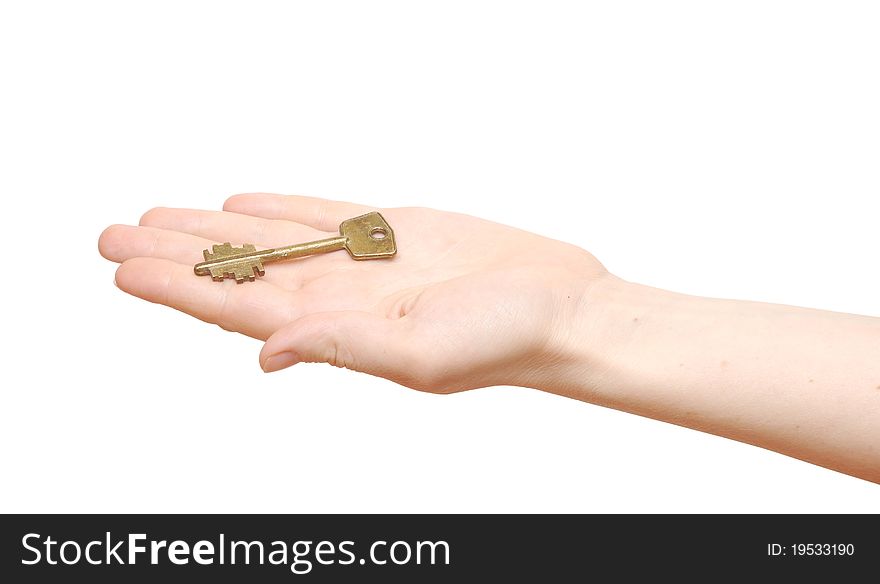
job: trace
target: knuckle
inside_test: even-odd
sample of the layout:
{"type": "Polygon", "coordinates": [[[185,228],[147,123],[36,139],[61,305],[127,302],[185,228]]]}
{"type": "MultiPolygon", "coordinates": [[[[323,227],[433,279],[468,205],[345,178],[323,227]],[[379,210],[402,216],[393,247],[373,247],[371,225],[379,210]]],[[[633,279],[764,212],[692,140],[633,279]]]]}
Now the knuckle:
{"type": "Polygon", "coordinates": [[[345,333],[340,326],[334,319],[323,325],[321,335],[323,338],[322,349],[319,359],[335,367],[349,369],[357,369],[357,363],[354,355],[351,349],[351,344],[346,337],[345,333]]]}
{"type": "Polygon", "coordinates": [[[336,340],[332,340],[325,349],[324,361],[337,368],[356,370],[358,369],[354,354],[351,352],[346,343],[336,340]]]}
{"type": "Polygon", "coordinates": [[[220,297],[216,312],[216,324],[225,331],[234,331],[234,320],[230,308],[230,292],[225,291],[220,297]]]}
{"type": "Polygon", "coordinates": [[[319,225],[325,224],[328,220],[329,210],[328,205],[325,201],[321,201],[316,203],[313,210],[313,220],[314,224],[319,225]]]}

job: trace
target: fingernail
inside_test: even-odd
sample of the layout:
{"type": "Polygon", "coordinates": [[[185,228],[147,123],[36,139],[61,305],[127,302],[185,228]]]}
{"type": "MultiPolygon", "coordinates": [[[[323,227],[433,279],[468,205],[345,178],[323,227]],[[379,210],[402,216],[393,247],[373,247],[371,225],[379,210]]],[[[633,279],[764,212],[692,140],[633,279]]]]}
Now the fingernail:
{"type": "Polygon", "coordinates": [[[297,355],[291,352],[282,352],[271,356],[266,359],[263,365],[263,371],[267,373],[274,372],[291,366],[299,361],[297,355]]]}

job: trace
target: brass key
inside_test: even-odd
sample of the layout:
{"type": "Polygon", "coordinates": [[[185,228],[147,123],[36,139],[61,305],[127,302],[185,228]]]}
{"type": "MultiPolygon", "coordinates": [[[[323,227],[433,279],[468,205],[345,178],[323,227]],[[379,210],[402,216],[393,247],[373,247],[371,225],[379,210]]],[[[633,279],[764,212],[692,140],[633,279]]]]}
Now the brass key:
{"type": "Polygon", "coordinates": [[[253,281],[257,275],[261,276],[265,275],[264,264],[268,263],[345,249],[354,260],[389,258],[395,255],[396,247],[393,231],[379,212],[373,212],[343,221],[339,228],[340,236],[305,243],[258,251],[253,244],[245,244],[237,248],[228,243],[213,245],[212,252],[203,250],[205,261],[194,265],[195,275],[210,275],[214,281],[221,281],[225,278],[235,278],[236,282],[253,281]]]}

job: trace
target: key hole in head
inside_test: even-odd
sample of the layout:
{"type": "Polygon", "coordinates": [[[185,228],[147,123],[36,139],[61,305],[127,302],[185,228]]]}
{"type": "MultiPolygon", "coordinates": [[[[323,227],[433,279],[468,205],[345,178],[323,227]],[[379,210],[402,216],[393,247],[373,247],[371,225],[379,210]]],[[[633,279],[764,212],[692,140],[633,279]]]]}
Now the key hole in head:
{"type": "Polygon", "coordinates": [[[387,232],[385,228],[381,227],[375,227],[369,231],[370,237],[377,240],[381,240],[386,238],[387,232]]]}

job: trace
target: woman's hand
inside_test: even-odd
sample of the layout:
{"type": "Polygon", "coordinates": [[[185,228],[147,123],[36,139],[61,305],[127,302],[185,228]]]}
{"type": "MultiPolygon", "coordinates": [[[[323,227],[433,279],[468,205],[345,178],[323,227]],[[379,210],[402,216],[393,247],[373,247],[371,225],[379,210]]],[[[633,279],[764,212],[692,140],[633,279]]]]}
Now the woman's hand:
{"type": "Polygon", "coordinates": [[[569,358],[573,323],[582,337],[582,314],[599,308],[590,306],[590,289],[609,275],[595,258],[577,247],[469,216],[420,208],[381,209],[395,233],[399,253],[392,259],[357,262],[342,251],[268,265],[265,276],[252,283],[218,282],[194,275],[192,266],[202,260],[202,251],[217,242],[250,243],[266,248],[319,239],[337,234],[341,221],[375,209],[366,206],[299,196],[244,194],[227,199],[222,212],[160,208],[145,213],[138,226],[111,225],[100,237],[99,248],[104,257],[121,263],[116,276],[117,286],[132,295],[167,305],[228,330],[267,340],[259,358],[264,371],[275,371],[300,362],[323,362],[384,377],[412,388],[436,392],[448,392],[500,384],[539,387],[550,385],[555,366],[569,358]]]}
{"type": "Polygon", "coordinates": [[[880,319],[777,305],[693,297],[624,282],[612,276],[587,252],[566,244],[468,216],[423,209],[382,209],[395,232],[399,254],[392,259],[357,263],[341,252],[270,265],[265,276],[254,283],[215,282],[193,274],[193,264],[201,260],[201,251],[216,242],[253,243],[267,248],[328,237],[344,219],[366,213],[370,207],[310,198],[253,194],[231,197],[220,212],[157,208],[145,214],[139,227],[112,226],[101,235],[100,250],[105,257],[122,263],[115,278],[120,288],[139,297],[171,306],[201,319],[266,341],[260,359],[265,371],[274,371],[302,361],[325,362],[377,375],[420,390],[447,392],[500,384],[533,387],[748,442],[880,483],[880,319]]]}

